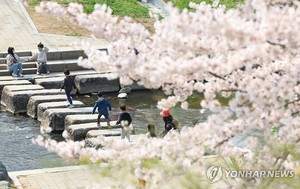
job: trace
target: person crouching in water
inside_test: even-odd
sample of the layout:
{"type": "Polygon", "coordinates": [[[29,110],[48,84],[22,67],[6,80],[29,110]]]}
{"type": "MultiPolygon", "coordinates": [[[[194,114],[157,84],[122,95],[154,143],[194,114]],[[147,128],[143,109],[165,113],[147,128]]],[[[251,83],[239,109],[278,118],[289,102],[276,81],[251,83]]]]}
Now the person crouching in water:
{"type": "Polygon", "coordinates": [[[128,140],[130,143],[130,132],[133,131],[132,123],[132,119],[130,114],[126,111],[126,107],[125,105],[121,105],[120,107],[121,113],[119,116],[118,121],[117,119],[116,125],[120,125],[122,126],[121,135],[121,139],[124,139],[125,137],[125,135],[128,140]]]}
{"type": "Polygon", "coordinates": [[[146,133],[146,137],[149,138],[157,138],[156,132],[155,125],[151,124],[148,124],[148,132],[146,133]]]}
{"type": "Polygon", "coordinates": [[[104,95],[100,92],[98,92],[97,97],[98,95],[98,99],[95,103],[92,113],[93,115],[95,112],[97,108],[98,110],[97,127],[100,128],[101,128],[100,121],[101,116],[103,115],[105,118],[107,122],[107,126],[110,127],[110,120],[108,110],[111,111],[111,105],[109,101],[102,96],[104,95]]]}
{"type": "Polygon", "coordinates": [[[23,77],[22,64],[20,61],[23,60],[16,55],[18,54],[15,54],[15,50],[14,47],[9,47],[8,49],[8,53],[6,57],[7,66],[9,71],[12,72],[12,76],[15,77],[19,77],[17,76],[23,77]]]}

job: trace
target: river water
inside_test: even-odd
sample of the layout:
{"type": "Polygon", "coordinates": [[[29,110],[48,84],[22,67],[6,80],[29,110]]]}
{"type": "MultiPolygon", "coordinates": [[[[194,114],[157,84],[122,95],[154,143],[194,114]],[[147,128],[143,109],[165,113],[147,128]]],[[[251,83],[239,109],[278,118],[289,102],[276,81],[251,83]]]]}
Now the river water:
{"type": "MultiPolygon", "coordinates": [[[[25,115],[13,115],[6,112],[2,108],[0,112],[0,121],[1,125],[0,136],[1,141],[0,146],[0,159],[9,171],[16,171],[34,169],[56,167],[77,164],[73,162],[67,162],[51,152],[49,152],[44,148],[33,144],[31,140],[39,134],[39,129],[40,123],[25,115]]],[[[109,99],[113,107],[112,112],[117,112],[119,111],[118,107],[120,103],[125,103],[133,118],[133,123],[136,129],[137,134],[146,133],[147,129],[147,124],[150,123],[157,125],[158,135],[163,129],[163,123],[156,105],[157,101],[164,97],[164,94],[160,91],[144,90],[146,91],[139,91],[130,93],[128,97],[125,101],[121,101],[116,97],[118,93],[111,93],[105,94],[105,97],[109,99]]],[[[172,115],[180,122],[181,126],[191,126],[198,122],[204,121],[207,115],[199,113],[199,108],[184,110],[177,108],[173,108],[171,111],[172,115]]],[[[74,100],[80,100],[88,106],[92,107],[96,99],[96,95],[85,95],[87,96],[74,97],[74,100]]],[[[57,140],[63,140],[60,133],[58,134],[54,134],[51,136],[57,140]]],[[[112,120],[116,119],[116,117],[112,115],[112,120]]]]}

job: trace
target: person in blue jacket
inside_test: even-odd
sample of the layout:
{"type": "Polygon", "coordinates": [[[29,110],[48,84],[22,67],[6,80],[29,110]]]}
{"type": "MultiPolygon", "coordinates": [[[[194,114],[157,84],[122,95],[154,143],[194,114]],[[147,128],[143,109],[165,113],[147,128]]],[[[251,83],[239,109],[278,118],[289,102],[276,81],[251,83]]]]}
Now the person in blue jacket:
{"type": "Polygon", "coordinates": [[[98,112],[98,116],[97,123],[97,127],[101,127],[100,123],[100,119],[102,115],[104,116],[107,122],[107,125],[110,126],[110,121],[109,114],[108,110],[111,111],[111,105],[109,101],[102,96],[104,95],[100,92],[98,92],[97,97],[98,95],[98,99],[95,103],[92,113],[93,115],[95,112],[97,108],[98,112]]]}

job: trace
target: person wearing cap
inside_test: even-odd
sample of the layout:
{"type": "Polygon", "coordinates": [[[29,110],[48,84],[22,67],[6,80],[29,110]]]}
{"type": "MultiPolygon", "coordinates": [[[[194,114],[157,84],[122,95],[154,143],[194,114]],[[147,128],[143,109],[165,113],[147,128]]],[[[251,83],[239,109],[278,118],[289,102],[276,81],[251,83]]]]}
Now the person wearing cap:
{"type": "Polygon", "coordinates": [[[163,109],[160,113],[161,117],[162,116],[165,126],[164,125],[165,129],[161,135],[164,136],[171,130],[174,129],[176,129],[174,124],[173,121],[173,117],[170,113],[170,110],[168,109],[163,109]]]}

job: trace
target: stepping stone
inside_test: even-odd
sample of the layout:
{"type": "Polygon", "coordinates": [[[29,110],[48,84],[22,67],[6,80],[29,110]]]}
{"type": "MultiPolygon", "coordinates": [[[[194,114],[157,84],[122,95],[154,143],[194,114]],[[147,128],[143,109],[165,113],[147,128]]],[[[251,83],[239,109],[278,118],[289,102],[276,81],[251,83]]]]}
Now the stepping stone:
{"type": "MultiPolygon", "coordinates": [[[[97,126],[97,121],[94,122],[86,123],[85,123],[69,125],[70,126],[65,126],[67,132],[69,136],[69,138],[75,141],[80,141],[85,139],[88,131],[92,130],[96,130],[100,129],[97,126]]],[[[100,122],[101,128],[101,130],[106,129],[106,130],[110,128],[107,126],[107,122],[100,122]]],[[[111,129],[121,128],[121,126],[114,126],[116,125],[116,121],[112,121],[110,122],[111,126],[111,129]]]]}
{"type": "Polygon", "coordinates": [[[62,131],[65,129],[64,124],[65,117],[68,115],[75,115],[73,114],[80,116],[80,114],[85,114],[92,113],[93,107],[86,107],[82,108],[70,108],[72,109],[66,108],[61,108],[49,109],[44,112],[43,118],[41,121],[41,127],[45,128],[50,127],[52,128],[52,131],[62,131]]]}
{"type": "MultiPolygon", "coordinates": [[[[87,147],[93,147],[98,148],[102,146],[99,143],[99,139],[98,141],[97,137],[93,137],[91,138],[86,138],[85,141],[86,144],[84,145],[87,147]]],[[[129,142],[135,142],[138,138],[143,137],[146,135],[140,134],[138,135],[130,135],[130,139],[131,141],[129,142]]],[[[122,136],[109,136],[109,139],[116,140],[122,140],[121,137],[122,136]]],[[[125,140],[127,141],[127,138],[124,138],[126,139],[122,139],[125,140]]]]}
{"type": "Polygon", "coordinates": [[[6,86],[4,87],[2,93],[2,97],[0,98],[5,98],[6,96],[9,92],[18,91],[34,90],[40,90],[45,88],[39,85],[30,85],[26,84],[24,85],[12,85],[6,86]]]}
{"type": "Polygon", "coordinates": [[[7,81],[16,80],[14,77],[10,76],[0,76],[0,81],[7,81]]]}
{"type": "MultiPolygon", "coordinates": [[[[55,102],[64,101],[65,103],[63,104],[68,104],[65,102],[66,100],[66,95],[45,95],[41,96],[37,95],[39,96],[34,96],[30,97],[30,98],[27,105],[27,115],[35,119],[37,118],[37,107],[40,103],[49,102],[55,102]]],[[[81,107],[82,106],[85,104],[81,103],[81,107]]]]}
{"type": "MultiPolygon", "coordinates": [[[[135,81],[130,85],[128,85],[124,86],[126,85],[121,85],[122,88],[130,88],[132,92],[133,91],[139,90],[143,90],[147,89],[147,88],[141,85],[140,85],[135,81]]],[[[128,93],[127,91],[126,93],[128,93]]]]}
{"type": "MultiPolygon", "coordinates": [[[[93,114],[89,113],[90,114],[79,115],[81,116],[73,115],[67,115],[65,118],[65,127],[70,125],[77,124],[86,123],[97,122],[98,115],[97,113],[93,114]]],[[[111,118],[112,120],[117,119],[120,114],[120,112],[109,112],[110,116],[110,120],[111,118]]],[[[106,121],[104,116],[103,115],[100,119],[101,122],[105,122],[106,121]]]]}
{"type": "MultiPolygon", "coordinates": [[[[29,99],[31,96],[44,95],[53,95],[64,94],[64,92],[63,92],[58,89],[45,89],[41,90],[35,90],[17,91],[13,91],[9,92],[2,96],[1,100],[1,104],[5,104],[6,106],[6,110],[14,114],[17,113],[26,113],[27,111],[27,106],[29,99]]],[[[6,86],[4,89],[5,90],[6,86]]]]}
{"type": "MultiPolygon", "coordinates": [[[[66,101],[66,95],[64,101],[47,102],[41,103],[37,106],[37,119],[38,121],[42,121],[44,117],[44,112],[48,109],[55,109],[68,108],[69,106],[69,102],[66,101]]],[[[74,106],[75,106],[74,108],[82,107],[86,106],[80,101],[73,101],[74,106]]],[[[77,115],[76,115],[77,117],[79,116],[77,115]]]]}
{"type": "Polygon", "coordinates": [[[118,92],[119,90],[119,80],[117,79],[108,80],[111,78],[116,78],[116,75],[111,73],[109,74],[104,74],[84,75],[78,75],[76,76],[74,81],[76,86],[79,90],[80,94],[83,94],[96,93],[100,91],[103,92],[118,92]]]}
{"type": "Polygon", "coordinates": [[[121,128],[117,129],[109,130],[91,130],[87,132],[87,136],[86,137],[88,138],[97,137],[101,135],[106,136],[120,136],[121,134],[121,128]]]}
{"type": "Polygon", "coordinates": [[[32,83],[27,80],[7,80],[9,81],[4,80],[6,81],[1,81],[0,84],[0,94],[2,94],[3,89],[5,86],[18,85],[32,85],[32,83]]]}
{"type": "MultiPolygon", "coordinates": [[[[98,114],[93,114],[89,113],[91,114],[84,114],[79,117],[78,115],[67,115],[65,118],[65,127],[76,124],[86,123],[90,123],[92,122],[96,123],[97,122],[98,114]]],[[[101,122],[104,122],[105,120],[104,116],[103,115],[100,119],[101,122]]]]}
{"type": "Polygon", "coordinates": [[[50,78],[43,78],[35,79],[35,83],[40,85],[44,87],[46,89],[60,89],[63,83],[65,77],[54,77],[50,78]]]}

